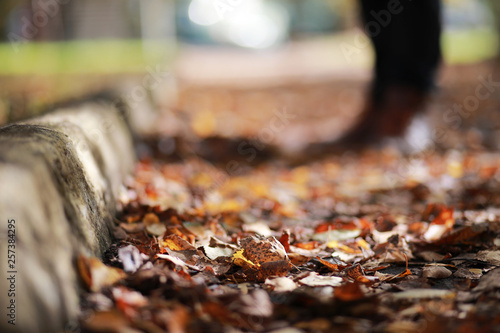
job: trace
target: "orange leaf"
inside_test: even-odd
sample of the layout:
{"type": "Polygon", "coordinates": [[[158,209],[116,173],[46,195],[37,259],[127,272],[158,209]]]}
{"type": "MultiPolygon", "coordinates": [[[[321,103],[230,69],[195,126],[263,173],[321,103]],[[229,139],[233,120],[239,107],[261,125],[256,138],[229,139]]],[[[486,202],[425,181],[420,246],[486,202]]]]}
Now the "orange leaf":
{"type": "Polygon", "coordinates": [[[335,264],[333,264],[327,261],[320,258],[321,257],[317,257],[315,258],[319,261],[329,269],[336,272],[339,271],[339,266],[335,264]]]}
{"type": "Polygon", "coordinates": [[[286,252],[289,253],[290,251],[290,242],[289,244],[290,237],[290,233],[288,230],[284,230],[282,235],[279,241],[283,246],[284,247],[286,252]]]}
{"type": "Polygon", "coordinates": [[[318,247],[321,243],[317,241],[310,241],[312,242],[302,243],[298,243],[293,245],[297,247],[298,247],[302,249],[308,250],[312,250],[318,247]]]}
{"type": "Polygon", "coordinates": [[[391,266],[389,265],[385,265],[387,266],[381,266],[369,269],[365,269],[365,271],[376,271],[388,268],[391,266]]]}
{"type": "Polygon", "coordinates": [[[361,299],[365,297],[365,295],[358,282],[353,282],[351,283],[347,283],[339,287],[335,288],[334,293],[334,297],[339,300],[347,302],[354,301],[361,299]]]}
{"type": "Polygon", "coordinates": [[[362,268],[359,264],[350,267],[345,270],[347,276],[357,281],[365,284],[369,284],[373,282],[372,280],[365,276],[364,275],[362,268]]]}
{"type": "MultiPolygon", "coordinates": [[[[315,233],[319,233],[326,232],[330,230],[355,230],[359,229],[359,227],[354,221],[346,222],[345,222],[337,220],[336,221],[330,222],[326,222],[322,223],[315,228],[315,233]]],[[[368,221],[363,219],[361,223],[362,226],[366,226],[370,223],[368,221]]]]}
{"type": "Polygon", "coordinates": [[[451,229],[455,223],[455,221],[453,217],[453,211],[454,211],[453,207],[449,208],[444,207],[440,212],[436,218],[431,222],[432,224],[445,225],[446,227],[451,229]]]}

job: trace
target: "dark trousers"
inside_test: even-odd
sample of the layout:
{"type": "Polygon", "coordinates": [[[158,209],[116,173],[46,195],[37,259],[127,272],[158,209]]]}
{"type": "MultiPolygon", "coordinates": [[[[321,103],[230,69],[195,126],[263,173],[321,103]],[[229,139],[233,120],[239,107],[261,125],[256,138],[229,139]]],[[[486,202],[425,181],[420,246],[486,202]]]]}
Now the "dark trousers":
{"type": "Polygon", "coordinates": [[[441,5],[439,0],[361,0],[361,11],[365,30],[370,37],[374,46],[376,56],[375,77],[373,88],[373,99],[380,100],[389,87],[402,86],[415,89],[425,94],[433,87],[435,75],[441,58],[440,42],[441,24],[441,5]]]}

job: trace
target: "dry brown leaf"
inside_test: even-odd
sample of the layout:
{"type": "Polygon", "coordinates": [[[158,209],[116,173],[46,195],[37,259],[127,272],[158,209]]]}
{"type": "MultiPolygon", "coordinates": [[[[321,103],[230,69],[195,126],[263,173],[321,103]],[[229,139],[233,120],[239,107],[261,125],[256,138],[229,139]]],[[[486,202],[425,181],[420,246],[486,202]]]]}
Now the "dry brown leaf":
{"type": "Polygon", "coordinates": [[[445,267],[441,266],[425,266],[422,271],[422,275],[424,278],[428,278],[441,279],[447,278],[452,275],[451,271],[445,267]]]}
{"type": "Polygon", "coordinates": [[[360,285],[360,283],[355,281],[356,282],[349,282],[342,285],[334,289],[334,295],[335,299],[336,299],[347,302],[354,301],[361,299],[365,297],[365,293],[362,289],[360,285]]]}
{"type": "Polygon", "coordinates": [[[82,279],[89,290],[93,292],[97,292],[103,289],[103,288],[111,286],[125,277],[127,275],[120,269],[104,265],[98,258],[92,257],[87,257],[80,255],[77,260],[77,265],[82,279]]]}
{"type": "Polygon", "coordinates": [[[244,250],[243,255],[250,261],[256,264],[261,264],[265,262],[277,261],[282,260],[288,260],[287,254],[282,244],[273,237],[270,237],[263,239],[253,236],[240,240],[240,244],[244,250]]]}
{"type": "Polygon", "coordinates": [[[352,266],[345,269],[346,276],[347,276],[354,280],[364,284],[371,284],[377,281],[378,281],[378,277],[370,276],[366,276],[363,271],[362,267],[358,264],[352,266]]]}
{"type": "Polygon", "coordinates": [[[166,231],[166,226],[162,223],[160,221],[157,215],[153,213],[149,213],[145,215],[143,219],[143,223],[145,228],[148,233],[154,236],[163,236],[163,235],[166,231]]]}
{"type": "Polygon", "coordinates": [[[500,250],[486,250],[478,252],[478,253],[476,257],[477,260],[483,261],[488,263],[492,265],[495,265],[500,266],[500,250]]]}
{"type": "Polygon", "coordinates": [[[248,260],[244,254],[245,249],[240,249],[242,250],[236,251],[233,255],[232,260],[235,265],[245,268],[249,269],[252,268],[259,268],[261,264],[257,263],[253,263],[252,261],[248,260]]]}
{"type": "Polygon", "coordinates": [[[487,231],[487,225],[484,223],[475,225],[467,226],[454,230],[440,239],[434,242],[434,244],[439,245],[443,244],[450,245],[459,243],[467,241],[487,231]]]}
{"type": "Polygon", "coordinates": [[[163,246],[175,251],[190,250],[196,250],[196,248],[188,242],[182,238],[177,235],[173,234],[166,236],[162,243],[163,246]]]}
{"type": "Polygon", "coordinates": [[[266,278],[271,277],[281,277],[286,276],[290,269],[290,264],[288,260],[277,260],[279,261],[266,262],[260,265],[259,275],[258,281],[265,281],[266,278]]]}

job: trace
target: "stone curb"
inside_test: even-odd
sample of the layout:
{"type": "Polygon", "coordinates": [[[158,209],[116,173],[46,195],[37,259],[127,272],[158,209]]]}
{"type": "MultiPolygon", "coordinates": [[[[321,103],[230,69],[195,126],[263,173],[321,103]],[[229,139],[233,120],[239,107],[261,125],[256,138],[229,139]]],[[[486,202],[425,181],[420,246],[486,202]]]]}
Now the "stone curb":
{"type": "Polygon", "coordinates": [[[132,134],[114,100],[100,99],[62,108],[38,118],[0,128],[0,258],[2,277],[0,281],[0,332],[75,332],[75,320],[79,311],[79,284],[74,261],[79,254],[100,256],[110,243],[117,198],[126,177],[132,173],[135,161],[132,134]],[[10,313],[15,313],[15,326],[8,323],[10,313]]]}

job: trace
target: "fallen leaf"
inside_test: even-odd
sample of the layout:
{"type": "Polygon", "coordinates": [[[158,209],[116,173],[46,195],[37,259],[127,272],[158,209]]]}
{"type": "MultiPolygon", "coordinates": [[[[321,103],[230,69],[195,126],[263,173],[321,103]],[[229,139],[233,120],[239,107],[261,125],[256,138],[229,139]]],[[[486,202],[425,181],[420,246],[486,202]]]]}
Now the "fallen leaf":
{"type": "Polygon", "coordinates": [[[266,278],[271,277],[281,277],[286,275],[290,269],[290,264],[288,260],[277,260],[279,261],[266,262],[261,265],[260,268],[257,280],[260,281],[265,281],[266,278]]]}
{"type": "Polygon", "coordinates": [[[253,236],[240,240],[240,243],[244,251],[243,255],[250,261],[256,264],[260,264],[266,262],[284,260],[288,260],[287,254],[282,244],[273,237],[269,237],[264,239],[253,236]]]}
{"type": "Polygon", "coordinates": [[[448,234],[434,242],[435,245],[439,245],[444,244],[449,245],[456,244],[462,242],[467,241],[487,231],[487,227],[486,223],[482,223],[477,225],[467,226],[454,230],[448,234]]]}
{"type": "Polygon", "coordinates": [[[346,276],[350,277],[352,279],[361,283],[368,284],[374,283],[374,282],[379,280],[378,277],[374,276],[365,276],[362,268],[360,264],[356,264],[352,266],[345,269],[346,276]]]}
{"type": "Polygon", "coordinates": [[[163,247],[165,247],[175,251],[190,250],[195,250],[196,248],[188,242],[182,238],[177,235],[173,234],[166,236],[162,243],[163,247]]]}
{"type": "Polygon", "coordinates": [[[206,256],[210,259],[214,260],[220,257],[232,257],[235,252],[233,249],[229,248],[215,247],[207,246],[203,246],[203,250],[206,256]]]}
{"type": "Polygon", "coordinates": [[[318,241],[322,242],[337,241],[341,241],[351,239],[353,239],[357,237],[361,234],[361,230],[349,230],[335,229],[319,233],[315,233],[312,237],[312,239],[318,241]]]}
{"type": "Polygon", "coordinates": [[[410,290],[404,291],[397,293],[393,294],[391,297],[396,300],[412,300],[433,299],[433,298],[440,299],[451,299],[455,297],[456,293],[452,291],[440,289],[412,289],[410,290]]]}
{"type": "Polygon", "coordinates": [[[140,232],[144,230],[144,226],[143,223],[120,223],[120,227],[126,231],[128,233],[135,233],[140,232]]]}
{"type": "Polygon", "coordinates": [[[262,236],[267,237],[272,236],[272,232],[268,224],[262,221],[258,221],[250,224],[244,224],[242,228],[246,232],[253,232],[262,236]]]}
{"type": "Polygon", "coordinates": [[[77,260],[77,265],[81,276],[88,289],[93,292],[97,292],[103,289],[103,288],[111,286],[125,277],[126,275],[123,270],[113,267],[109,267],[105,265],[98,259],[94,257],[87,257],[80,255],[77,260]]]}
{"type": "Polygon", "coordinates": [[[285,230],[282,235],[280,239],[279,240],[281,244],[282,244],[285,249],[286,253],[289,253],[290,251],[290,234],[289,230],[285,230]]]}
{"type": "Polygon", "coordinates": [[[301,284],[306,285],[312,287],[322,287],[331,286],[333,287],[341,285],[342,281],[342,277],[332,276],[322,276],[317,274],[319,273],[311,272],[308,276],[303,278],[297,281],[301,284]]]}
{"type": "Polygon", "coordinates": [[[408,268],[408,259],[406,255],[404,255],[405,257],[406,267],[405,271],[395,275],[386,276],[382,278],[380,278],[380,281],[384,282],[388,282],[404,278],[405,277],[412,274],[411,272],[408,268]]]}
{"type": "Polygon", "coordinates": [[[422,275],[424,278],[428,278],[441,279],[447,278],[452,275],[451,271],[445,267],[441,266],[425,266],[422,271],[422,275]]]}
{"type": "Polygon", "coordinates": [[[327,247],[330,248],[334,248],[340,250],[345,253],[348,254],[360,254],[363,252],[358,248],[353,248],[334,240],[327,243],[327,247]]]}
{"type": "Polygon", "coordinates": [[[305,250],[313,250],[317,248],[321,245],[321,243],[317,241],[312,241],[314,242],[299,243],[295,243],[294,246],[305,250]]]}
{"type": "Polygon", "coordinates": [[[492,265],[495,265],[500,266],[500,250],[486,250],[478,252],[478,253],[476,257],[477,260],[483,261],[488,263],[492,265]]]}
{"type": "Polygon", "coordinates": [[[177,257],[171,255],[165,254],[157,254],[156,257],[166,260],[172,263],[185,269],[188,268],[198,271],[202,271],[202,269],[194,265],[192,265],[188,264],[181,259],[177,257]]]}
{"type": "Polygon", "coordinates": [[[479,283],[472,291],[475,293],[480,293],[487,292],[500,288],[500,268],[496,268],[491,271],[485,274],[480,278],[479,283]]]}
{"type": "Polygon", "coordinates": [[[373,249],[374,253],[379,256],[383,263],[393,262],[398,262],[407,261],[408,257],[412,258],[412,252],[407,241],[405,237],[400,237],[397,233],[389,238],[387,242],[382,244],[377,244],[373,249]]]}
{"type": "Polygon", "coordinates": [[[255,263],[247,259],[245,255],[244,254],[245,250],[241,249],[233,254],[232,260],[235,265],[245,268],[256,268],[260,267],[260,263],[255,263]]]}
{"type": "Polygon", "coordinates": [[[359,282],[348,282],[334,289],[334,298],[346,302],[356,301],[365,297],[365,293],[362,289],[359,282]]]}
{"type": "Polygon", "coordinates": [[[160,223],[159,217],[154,213],[147,213],[143,218],[143,222],[144,226],[149,226],[151,225],[160,223]]]}
{"type": "Polygon", "coordinates": [[[265,281],[265,285],[266,285],[270,286],[273,291],[278,292],[289,292],[295,290],[298,286],[291,278],[285,277],[278,277],[276,278],[267,278],[265,281]]]}
{"type": "Polygon", "coordinates": [[[330,270],[336,272],[340,271],[339,270],[339,266],[336,264],[334,264],[320,258],[321,257],[317,257],[315,258],[319,261],[330,270]]]}
{"type": "Polygon", "coordinates": [[[143,223],[145,228],[148,233],[154,236],[163,236],[163,235],[166,231],[166,226],[162,223],[160,223],[160,221],[157,215],[153,213],[147,213],[143,219],[143,223]]]}
{"type": "Polygon", "coordinates": [[[433,242],[438,240],[442,238],[450,229],[447,225],[443,224],[431,224],[426,231],[423,236],[424,239],[429,242],[433,242]]]}
{"type": "Polygon", "coordinates": [[[454,211],[453,207],[443,207],[439,213],[436,217],[431,223],[431,224],[444,225],[448,227],[448,228],[452,228],[455,223],[455,220],[453,216],[454,211]]]}
{"type": "Polygon", "coordinates": [[[122,262],[123,268],[126,273],[134,273],[142,265],[143,261],[148,259],[148,256],[144,255],[144,257],[136,247],[132,245],[129,245],[118,249],[118,259],[122,262]]]}
{"type": "Polygon", "coordinates": [[[480,269],[469,269],[462,267],[460,267],[453,275],[456,277],[466,279],[470,279],[477,280],[481,278],[482,274],[482,270],[480,269]]]}
{"type": "Polygon", "coordinates": [[[147,299],[139,292],[130,290],[124,287],[119,287],[117,288],[113,288],[112,293],[114,299],[117,307],[119,309],[124,313],[127,318],[131,319],[137,316],[141,307],[145,306],[149,303],[147,299]]]}
{"type": "Polygon", "coordinates": [[[435,205],[432,209],[437,210],[439,212],[429,225],[428,230],[424,233],[423,237],[426,241],[431,242],[441,239],[447,232],[451,231],[455,223],[455,218],[454,220],[453,213],[454,209],[452,207],[448,208],[443,206],[436,207],[435,205]]]}

